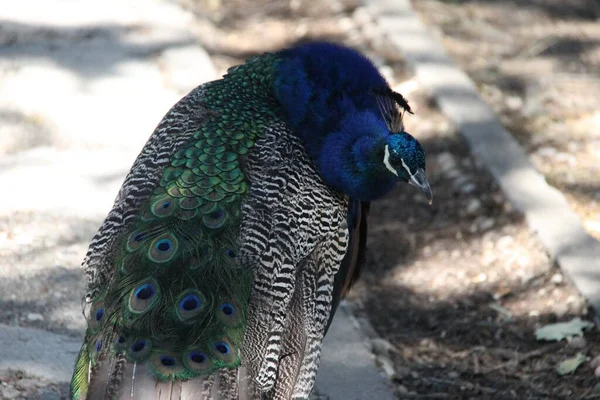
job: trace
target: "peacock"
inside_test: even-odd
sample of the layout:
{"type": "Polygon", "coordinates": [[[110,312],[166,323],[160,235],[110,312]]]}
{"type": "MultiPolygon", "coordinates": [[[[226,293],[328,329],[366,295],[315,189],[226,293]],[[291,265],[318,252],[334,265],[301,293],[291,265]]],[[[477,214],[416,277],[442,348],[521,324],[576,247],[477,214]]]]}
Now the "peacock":
{"type": "Polygon", "coordinates": [[[306,399],[311,394],[318,367],[322,342],[341,298],[359,275],[364,256],[367,230],[366,219],[370,202],[389,193],[397,182],[406,182],[422,190],[431,203],[432,194],[425,172],[425,153],[420,143],[403,129],[403,115],[411,110],[403,95],[393,91],[371,61],[353,49],[328,42],[310,42],[251,58],[243,64],[230,68],[221,79],[203,84],[184,97],[165,115],[135,161],[116,198],[114,206],[92,240],[83,263],[88,283],[83,305],[87,328],[70,386],[71,399],[210,399],[230,400],[306,399]]]}

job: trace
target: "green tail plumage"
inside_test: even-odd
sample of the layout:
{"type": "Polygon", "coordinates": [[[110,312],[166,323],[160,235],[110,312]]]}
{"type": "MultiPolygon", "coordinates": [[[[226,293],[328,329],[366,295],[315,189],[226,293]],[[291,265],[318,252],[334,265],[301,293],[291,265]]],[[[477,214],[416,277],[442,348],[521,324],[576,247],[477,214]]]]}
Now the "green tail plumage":
{"type": "Polygon", "coordinates": [[[250,268],[240,266],[236,259],[239,249],[238,238],[241,221],[241,203],[249,187],[241,163],[258,136],[277,115],[272,105],[259,102],[261,83],[266,94],[270,86],[269,69],[274,67],[274,60],[264,57],[238,68],[228,79],[208,84],[204,96],[205,105],[212,111],[211,117],[171,156],[158,185],[140,207],[137,218],[114,240],[112,256],[113,272],[109,284],[93,297],[85,342],[77,362],[71,390],[74,398],[84,398],[88,383],[88,363],[94,369],[99,359],[122,353],[129,362],[144,363],[157,379],[186,379],[209,374],[217,369],[238,367],[240,363],[240,347],[246,328],[246,316],[253,278],[250,268]],[[257,90],[250,92],[245,89],[250,78],[257,90]]]}

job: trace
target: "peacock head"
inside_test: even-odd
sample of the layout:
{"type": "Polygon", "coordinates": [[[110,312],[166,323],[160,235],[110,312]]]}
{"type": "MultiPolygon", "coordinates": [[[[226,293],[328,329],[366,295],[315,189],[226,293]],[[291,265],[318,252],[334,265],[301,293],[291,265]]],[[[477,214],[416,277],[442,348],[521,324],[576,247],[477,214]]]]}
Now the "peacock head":
{"type": "Polygon", "coordinates": [[[426,175],[425,153],[418,140],[403,130],[402,132],[389,135],[383,146],[383,165],[388,172],[397,177],[398,180],[408,183],[422,191],[431,205],[432,201],[432,191],[426,175]]]}
{"type": "Polygon", "coordinates": [[[292,47],[279,53],[282,58],[276,70],[274,82],[275,94],[281,105],[288,123],[303,141],[306,149],[324,180],[328,185],[354,198],[364,201],[376,200],[388,194],[398,182],[406,182],[421,189],[431,204],[432,192],[425,174],[425,153],[418,141],[404,130],[403,120],[404,114],[412,112],[405,98],[393,90],[371,61],[355,50],[331,43],[315,42],[292,47]]]}

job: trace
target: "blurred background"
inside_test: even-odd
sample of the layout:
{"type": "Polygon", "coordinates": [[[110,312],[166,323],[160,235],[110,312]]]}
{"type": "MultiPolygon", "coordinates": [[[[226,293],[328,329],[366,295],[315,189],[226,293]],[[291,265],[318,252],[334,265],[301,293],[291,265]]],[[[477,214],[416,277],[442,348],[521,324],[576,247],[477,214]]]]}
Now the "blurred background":
{"type": "MultiPolygon", "coordinates": [[[[596,330],[569,342],[551,344],[536,342],[534,332],[538,326],[575,317],[591,318],[586,302],[552,261],[480,161],[472,157],[466,144],[414,77],[370,10],[370,0],[105,0],[24,0],[0,2],[0,193],[0,323],[79,337],[85,324],[79,308],[85,280],[79,267],[89,242],[108,210],[133,160],[162,116],[183,94],[204,81],[215,79],[248,57],[310,39],[322,39],[346,44],[367,54],[394,87],[408,99],[415,114],[407,117],[406,128],[424,144],[435,201],[431,207],[409,187],[401,187],[371,208],[368,265],[350,300],[357,317],[370,321],[383,344],[373,349],[398,398],[548,399],[573,398],[600,398],[593,362],[600,349],[596,330]],[[557,364],[579,352],[592,359],[574,373],[560,377],[554,369],[557,364]]],[[[418,0],[412,6],[456,62],[475,81],[480,94],[523,147],[537,169],[564,194],[590,234],[600,240],[600,3],[596,0],[418,0]]],[[[65,385],[34,379],[18,371],[0,376],[0,398],[60,398],[66,395],[65,385]]]]}

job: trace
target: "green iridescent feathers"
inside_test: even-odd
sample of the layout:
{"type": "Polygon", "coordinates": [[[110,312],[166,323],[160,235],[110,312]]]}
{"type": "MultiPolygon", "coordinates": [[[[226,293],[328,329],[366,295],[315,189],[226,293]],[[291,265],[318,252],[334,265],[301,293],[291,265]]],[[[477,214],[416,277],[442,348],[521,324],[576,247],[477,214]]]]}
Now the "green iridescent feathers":
{"type": "Polygon", "coordinates": [[[280,114],[271,94],[273,71],[277,63],[275,56],[265,55],[230,70],[224,79],[206,84],[203,104],[197,106],[210,110],[210,115],[187,142],[170,157],[170,165],[164,170],[159,184],[138,211],[138,217],[113,244],[113,275],[107,287],[92,300],[85,342],[77,362],[71,389],[73,398],[83,398],[87,389],[89,363],[93,368],[104,358],[122,354],[131,362],[145,363],[158,379],[185,379],[210,373],[218,368],[239,366],[240,350],[246,327],[246,315],[253,279],[250,266],[239,265],[236,257],[239,249],[238,237],[241,220],[241,204],[249,186],[243,168],[243,158],[267,126],[279,120],[280,114]]]}

